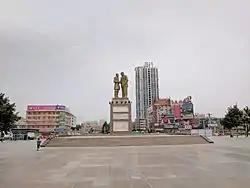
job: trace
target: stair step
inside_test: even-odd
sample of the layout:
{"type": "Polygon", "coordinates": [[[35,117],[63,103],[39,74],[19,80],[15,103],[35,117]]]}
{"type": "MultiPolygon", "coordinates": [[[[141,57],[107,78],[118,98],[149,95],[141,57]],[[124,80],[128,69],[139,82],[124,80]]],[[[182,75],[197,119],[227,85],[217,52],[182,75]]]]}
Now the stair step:
{"type": "Polygon", "coordinates": [[[89,136],[77,137],[59,137],[52,140],[47,144],[47,147],[104,147],[125,146],[140,146],[161,145],[177,145],[198,144],[204,144],[208,143],[205,139],[199,136],[150,136],[147,135],[143,136],[107,136],[103,137],[97,136],[87,137],[89,136]]]}

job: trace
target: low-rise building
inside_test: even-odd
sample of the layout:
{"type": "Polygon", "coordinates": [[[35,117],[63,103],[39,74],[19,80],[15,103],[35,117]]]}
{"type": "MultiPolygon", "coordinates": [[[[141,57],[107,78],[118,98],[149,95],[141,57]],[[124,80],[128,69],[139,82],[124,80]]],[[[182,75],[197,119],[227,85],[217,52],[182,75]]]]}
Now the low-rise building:
{"type": "Polygon", "coordinates": [[[76,127],[76,116],[72,115],[70,118],[71,125],[69,126],[73,127],[76,127]]]}
{"type": "Polygon", "coordinates": [[[81,132],[84,133],[91,133],[89,132],[100,133],[102,130],[102,126],[104,125],[100,125],[98,121],[86,121],[83,123],[81,123],[81,132]]]}
{"type": "Polygon", "coordinates": [[[15,123],[16,128],[19,129],[26,129],[27,128],[27,124],[26,119],[27,118],[21,117],[21,119],[15,123]]]}
{"type": "Polygon", "coordinates": [[[193,104],[191,100],[191,97],[187,97],[183,100],[177,101],[172,100],[169,98],[164,98],[156,100],[155,100],[150,108],[148,108],[148,124],[152,131],[169,132],[177,130],[175,129],[180,129],[187,130],[191,129],[194,123],[194,115],[193,104]]]}
{"type": "Polygon", "coordinates": [[[26,114],[26,118],[27,128],[30,129],[37,129],[42,133],[48,133],[53,132],[57,129],[64,130],[65,132],[69,130],[72,124],[72,118],[74,123],[74,116],[65,105],[28,105],[27,107],[26,114]]]}
{"type": "Polygon", "coordinates": [[[147,119],[145,118],[141,118],[139,119],[135,119],[134,125],[133,129],[136,130],[146,130],[144,131],[148,130],[148,126],[147,119]]]}

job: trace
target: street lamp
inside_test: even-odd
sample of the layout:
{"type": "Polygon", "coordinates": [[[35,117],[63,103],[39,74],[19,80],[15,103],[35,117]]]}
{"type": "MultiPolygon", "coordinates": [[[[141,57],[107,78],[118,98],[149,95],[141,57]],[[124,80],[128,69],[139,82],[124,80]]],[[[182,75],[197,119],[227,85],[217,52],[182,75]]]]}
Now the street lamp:
{"type": "Polygon", "coordinates": [[[206,131],[205,120],[203,118],[203,125],[205,136],[206,138],[206,131]]]}

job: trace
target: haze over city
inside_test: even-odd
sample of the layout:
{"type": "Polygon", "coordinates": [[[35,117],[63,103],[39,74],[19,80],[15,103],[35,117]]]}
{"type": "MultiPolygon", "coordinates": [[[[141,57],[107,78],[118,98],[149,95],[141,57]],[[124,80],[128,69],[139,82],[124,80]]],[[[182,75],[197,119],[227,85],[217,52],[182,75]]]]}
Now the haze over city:
{"type": "Polygon", "coordinates": [[[227,0],[195,0],[183,1],[137,0],[117,1],[113,0],[101,1],[80,1],[46,0],[40,1],[22,0],[2,1],[0,9],[0,90],[10,96],[11,100],[16,103],[18,109],[24,116],[27,104],[66,104],[81,122],[86,119],[91,120],[109,117],[109,102],[113,95],[113,85],[112,80],[115,74],[124,71],[129,77],[129,96],[133,104],[133,115],[135,115],[134,67],[142,65],[147,61],[152,61],[159,70],[160,88],[160,97],[170,97],[175,100],[180,100],[187,96],[192,96],[196,112],[206,113],[210,112],[215,116],[222,116],[228,106],[237,103],[242,107],[250,103],[250,44],[250,14],[249,10],[250,4],[248,0],[231,1],[227,0]]]}

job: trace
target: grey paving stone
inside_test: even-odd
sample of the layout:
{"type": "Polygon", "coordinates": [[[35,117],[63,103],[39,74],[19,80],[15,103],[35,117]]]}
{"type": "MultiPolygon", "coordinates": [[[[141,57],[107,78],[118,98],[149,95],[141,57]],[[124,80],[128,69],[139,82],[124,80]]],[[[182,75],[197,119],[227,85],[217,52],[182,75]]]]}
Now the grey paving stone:
{"type": "Polygon", "coordinates": [[[169,146],[115,147],[99,148],[95,147],[81,148],[43,148],[38,152],[35,151],[36,143],[32,141],[26,142],[11,142],[0,144],[0,188],[47,188],[86,188],[120,188],[124,187],[129,188],[133,187],[168,188],[190,187],[195,188],[219,188],[223,187],[232,188],[248,188],[250,184],[249,173],[250,175],[250,139],[241,138],[237,139],[231,139],[227,137],[214,137],[215,144],[211,145],[207,144],[201,145],[169,146]]]}

